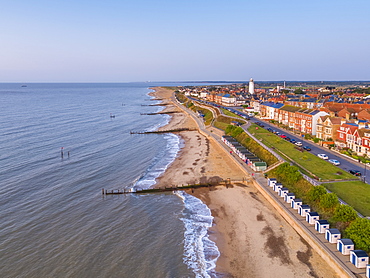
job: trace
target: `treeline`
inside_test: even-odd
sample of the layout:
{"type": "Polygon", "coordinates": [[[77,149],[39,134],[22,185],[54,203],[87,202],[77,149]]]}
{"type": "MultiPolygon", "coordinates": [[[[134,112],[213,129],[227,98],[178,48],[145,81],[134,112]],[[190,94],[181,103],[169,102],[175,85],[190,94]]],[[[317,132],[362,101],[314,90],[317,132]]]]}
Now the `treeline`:
{"type": "Polygon", "coordinates": [[[315,211],[320,214],[320,218],[328,220],[332,228],[338,228],[344,237],[352,239],[357,249],[361,249],[367,252],[370,252],[370,219],[359,217],[356,211],[351,206],[340,204],[338,197],[335,193],[328,193],[324,186],[314,186],[303,178],[303,177],[296,166],[292,166],[288,163],[284,163],[269,172],[268,171],[268,176],[276,179],[289,189],[290,192],[294,192],[296,197],[302,199],[303,203],[307,204],[311,207],[311,211],[315,211]]]}
{"type": "Polygon", "coordinates": [[[240,127],[229,125],[226,129],[225,131],[226,135],[229,135],[235,138],[239,143],[245,147],[259,158],[265,162],[268,166],[273,164],[279,160],[267,150],[264,148],[253,139],[240,127]]]}

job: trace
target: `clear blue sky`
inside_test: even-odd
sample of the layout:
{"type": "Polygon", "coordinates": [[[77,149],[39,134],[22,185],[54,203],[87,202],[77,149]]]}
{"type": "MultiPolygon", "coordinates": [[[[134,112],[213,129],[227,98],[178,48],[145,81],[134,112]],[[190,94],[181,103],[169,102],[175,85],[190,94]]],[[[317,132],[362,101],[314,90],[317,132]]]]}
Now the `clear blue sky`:
{"type": "Polygon", "coordinates": [[[107,82],[217,80],[247,80],[252,77],[257,80],[370,80],[370,0],[312,0],[308,1],[292,0],[223,0],[83,0],[0,0],[0,82],[107,82]]]}

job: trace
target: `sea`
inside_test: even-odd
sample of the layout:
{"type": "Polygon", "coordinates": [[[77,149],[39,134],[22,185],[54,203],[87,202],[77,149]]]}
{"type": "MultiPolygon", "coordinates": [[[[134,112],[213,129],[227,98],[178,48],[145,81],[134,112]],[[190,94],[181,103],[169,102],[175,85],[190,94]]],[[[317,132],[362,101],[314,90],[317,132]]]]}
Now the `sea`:
{"type": "Polygon", "coordinates": [[[199,85],[195,83],[147,83],[84,83],[32,83],[26,84],[4,83],[0,85],[0,277],[80,277],[221,277],[215,270],[216,261],[220,254],[218,248],[210,238],[209,228],[214,224],[209,208],[198,199],[185,193],[102,195],[102,189],[150,188],[176,157],[183,144],[182,140],[175,134],[130,134],[130,131],[151,131],[168,123],[170,115],[140,115],[160,111],[164,107],[148,105],[157,103],[149,94],[153,86],[199,85]]]}

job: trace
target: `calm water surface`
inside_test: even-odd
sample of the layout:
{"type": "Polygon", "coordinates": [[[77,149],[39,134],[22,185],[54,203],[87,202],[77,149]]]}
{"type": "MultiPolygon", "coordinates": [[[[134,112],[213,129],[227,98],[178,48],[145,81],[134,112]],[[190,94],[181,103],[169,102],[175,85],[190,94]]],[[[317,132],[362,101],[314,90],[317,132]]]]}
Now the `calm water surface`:
{"type": "Polygon", "coordinates": [[[181,194],[165,194],[101,196],[101,188],[116,189],[136,187],[146,188],[152,186],[155,180],[175,157],[182,143],[176,135],[168,134],[129,135],[131,130],[152,130],[167,123],[169,119],[167,115],[143,116],[139,112],[156,112],[163,108],[141,105],[157,103],[150,100],[148,87],[159,84],[130,83],[126,84],[28,84],[26,88],[18,84],[0,84],[0,183],[1,191],[0,214],[0,277],[198,277],[217,276],[212,271],[215,261],[219,255],[214,243],[208,240],[207,229],[212,223],[209,209],[192,196],[181,194]]]}

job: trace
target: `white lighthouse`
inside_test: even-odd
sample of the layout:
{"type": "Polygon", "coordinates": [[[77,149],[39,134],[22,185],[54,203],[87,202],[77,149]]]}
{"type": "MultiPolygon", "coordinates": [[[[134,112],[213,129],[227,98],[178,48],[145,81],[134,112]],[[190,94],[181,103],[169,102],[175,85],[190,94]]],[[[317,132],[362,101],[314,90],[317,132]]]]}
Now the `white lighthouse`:
{"type": "Polygon", "coordinates": [[[254,82],[252,78],[251,78],[249,82],[249,92],[250,94],[254,94],[254,82]]]}

